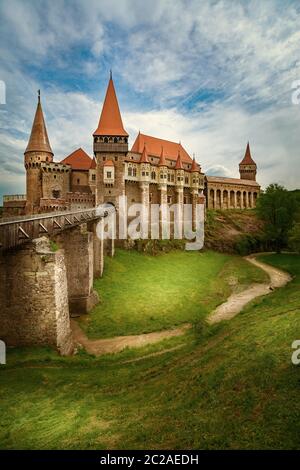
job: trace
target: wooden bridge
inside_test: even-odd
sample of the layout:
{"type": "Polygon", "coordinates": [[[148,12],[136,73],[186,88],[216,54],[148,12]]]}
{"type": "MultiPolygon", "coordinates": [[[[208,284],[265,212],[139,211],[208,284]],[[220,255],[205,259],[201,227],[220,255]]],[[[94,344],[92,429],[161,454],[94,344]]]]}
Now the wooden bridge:
{"type": "Polygon", "coordinates": [[[109,208],[104,209],[94,208],[75,211],[54,212],[27,216],[22,216],[6,219],[0,219],[0,248],[4,250],[16,247],[26,242],[40,237],[44,235],[49,236],[55,235],[65,230],[70,229],[88,222],[95,221],[107,217],[113,209],[109,208]]]}

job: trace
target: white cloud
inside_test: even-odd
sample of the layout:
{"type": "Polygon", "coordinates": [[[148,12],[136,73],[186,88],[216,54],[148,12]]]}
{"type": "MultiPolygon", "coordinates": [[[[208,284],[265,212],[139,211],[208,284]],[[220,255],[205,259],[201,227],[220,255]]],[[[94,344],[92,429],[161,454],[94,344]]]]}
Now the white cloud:
{"type": "MultiPolygon", "coordinates": [[[[117,93],[121,96],[123,119],[132,141],[138,131],[181,142],[191,154],[195,153],[204,170],[218,171],[238,177],[238,162],[242,158],[248,138],[259,168],[258,179],[264,185],[277,180],[289,187],[297,187],[300,175],[299,158],[300,137],[299,128],[300,106],[291,106],[291,83],[300,77],[298,54],[300,38],[297,4],[267,0],[263,2],[215,1],[187,1],[156,0],[148,3],[135,0],[114,1],[110,0],[38,1],[24,2],[13,0],[3,0],[0,5],[2,26],[0,79],[5,80],[7,87],[7,105],[0,113],[2,136],[0,151],[1,168],[9,178],[0,181],[1,189],[10,180],[14,192],[14,177],[23,167],[23,156],[36,105],[36,90],[42,86],[42,99],[50,140],[57,159],[61,159],[80,145],[92,154],[92,134],[98,122],[101,105],[100,87],[111,66],[121,86],[117,93]],[[90,83],[85,89],[84,78],[90,83]],[[90,86],[93,78],[95,86],[90,86]]],[[[16,188],[21,181],[16,176],[16,188]]]]}

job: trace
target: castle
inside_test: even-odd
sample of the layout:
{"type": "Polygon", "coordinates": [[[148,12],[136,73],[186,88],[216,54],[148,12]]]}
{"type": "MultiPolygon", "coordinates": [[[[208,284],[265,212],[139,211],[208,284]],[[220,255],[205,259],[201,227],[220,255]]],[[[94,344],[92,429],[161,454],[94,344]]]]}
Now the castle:
{"type": "Polygon", "coordinates": [[[8,216],[90,208],[101,203],[110,202],[117,207],[119,196],[126,195],[128,204],[139,202],[146,204],[193,204],[206,204],[208,209],[254,208],[261,188],[256,181],[257,167],[251,156],[250,147],[248,142],[245,155],[239,165],[240,179],[234,178],[205,176],[195,158],[191,158],[181,144],[146,135],[139,132],[130,151],[128,149],[128,134],[124,128],[112,77],[110,77],[97,129],[93,134],[93,145],[94,155],[91,159],[81,147],[59,162],[52,161],[54,156],[48,136],[39,93],[37,107],[28,144],[24,154],[24,161],[26,172],[26,195],[3,196],[4,216],[8,216]]]}

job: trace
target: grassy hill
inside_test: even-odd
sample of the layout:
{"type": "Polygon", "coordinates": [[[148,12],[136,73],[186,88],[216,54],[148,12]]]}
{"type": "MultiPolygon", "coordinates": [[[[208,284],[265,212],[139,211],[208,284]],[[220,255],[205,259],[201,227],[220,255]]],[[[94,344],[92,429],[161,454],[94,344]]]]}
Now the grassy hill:
{"type": "Polygon", "coordinates": [[[241,289],[255,281],[262,282],[267,278],[266,274],[248,263],[240,257],[213,252],[200,252],[173,251],[167,254],[161,253],[156,256],[141,254],[134,250],[118,250],[114,258],[107,258],[105,270],[103,278],[96,280],[95,287],[99,294],[101,301],[90,314],[81,317],[81,325],[85,330],[90,338],[108,337],[122,335],[146,333],[170,328],[188,322],[194,323],[206,317],[214,308],[225,300],[234,291],[241,289]]]}
{"type": "Polygon", "coordinates": [[[300,368],[291,364],[292,342],[299,337],[300,291],[300,255],[271,255],[262,259],[288,271],[294,276],[293,281],[283,288],[255,301],[232,320],[213,326],[205,326],[201,321],[199,326],[181,338],[174,338],[162,344],[134,351],[127,351],[111,356],[95,358],[82,352],[73,358],[61,358],[48,349],[14,350],[9,352],[7,366],[0,368],[0,448],[61,448],[84,449],[169,448],[225,449],[246,448],[300,449],[300,407],[299,394],[300,368]],[[172,346],[182,347],[159,355],[142,356],[172,346]]]}
{"type": "Polygon", "coordinates": [[[232,253],[247,254],[251,252],[259,251],[263,248],[262,244],[263,232],[263,222],[258,219],[254,210],[208,210],[205,228],[205,244],[206,248],[226,253],[232,253]]]}

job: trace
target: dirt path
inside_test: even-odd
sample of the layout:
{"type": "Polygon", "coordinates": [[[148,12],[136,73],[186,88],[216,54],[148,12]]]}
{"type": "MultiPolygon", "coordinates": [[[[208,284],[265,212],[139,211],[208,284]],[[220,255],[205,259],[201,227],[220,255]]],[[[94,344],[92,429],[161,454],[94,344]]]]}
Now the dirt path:
{"type": "MultiPolygon", "coordinates": [[[[111,338],[94,340],[90,340],[82,330],[77,321],[71,319],[71,327],[75,343],[85,348],[88,353],[93,354],[97,356],[105,354],[120,352],[127,347],[136,348],[155,343],[167,338],[175,337],[184,334],[187,329],[191,328],[191,324],[185,324],[175,329],[161,331],[138,335],[122,336],[111,338]]],[[[262,269],[270,276],[270,283],[254,284],[238,294],[233,294],[222,304],[214,310],[208,318],[208,323],[213,324],[223,320],[229,320],[240,312],[247,303],[257,297],[271,293],[273,289],[283,286],[292,279],[290,275],[280,270],[255,259],[255,254],[244,258],[249,262],[262,269]]],[[[177,346],[169,349],[169,351],[177,349],[177,346]]],[[[161,351],[156,354],[161,354],[161,351]]]]}
{"type": "Polygon", "coordinates": [[[238,294],[233,294],[222,304],[215,309],[208,318],[208,323],[213,324],[223,320],[229,320],[240,312],[246,304],[255,298],[264,295],[270,294],[274,289],[286,285],[292,278],[289,274],[255,259],[255,255],[244,257],[247,261],[264,270],[270,276],[270,283],[254,284],[238,294]]]}
{"type": "Polygon", "coordinates": [[[121,336],[111,338],[95,340],[90,340],[83,331],[75,320],[71,319],[71,328],[73,333],[73,337],[76,343],[84,347],[88,353],[93,354],[97,356],[110,353],[115,353],[119,352],[127,347],[136,348],[158,342],[164,339],[182,335],[185,331],[192,326],[189,324],[185,324],[178,328],[174,329],[137,335],[121,336]]]}

